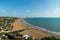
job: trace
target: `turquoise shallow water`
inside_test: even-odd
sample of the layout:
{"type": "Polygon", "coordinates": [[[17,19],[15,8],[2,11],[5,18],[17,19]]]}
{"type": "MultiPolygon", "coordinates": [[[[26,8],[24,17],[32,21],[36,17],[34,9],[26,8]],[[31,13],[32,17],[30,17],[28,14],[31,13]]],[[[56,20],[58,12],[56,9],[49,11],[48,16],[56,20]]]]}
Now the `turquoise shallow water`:
{"type": "Polygon", "coordinates": [[[24,18],[25,21],[31,24],[39,27],[44,28],[48,30],[56,32],[60,32],[60,18],[24,18]]]}

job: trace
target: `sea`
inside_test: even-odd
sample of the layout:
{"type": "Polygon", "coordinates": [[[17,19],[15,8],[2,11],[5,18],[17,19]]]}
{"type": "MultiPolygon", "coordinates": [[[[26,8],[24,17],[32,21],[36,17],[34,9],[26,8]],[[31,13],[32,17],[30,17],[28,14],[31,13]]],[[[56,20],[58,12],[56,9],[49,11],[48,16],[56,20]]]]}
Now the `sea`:
{"type": "Polygon", "coordinates": [[[24,18],[25,19],[23,20],[29,24],[36,26],[37,28],[41,28],[45,31],[52,32],[53,33],[60,34],[60,18],[24,18]]]}

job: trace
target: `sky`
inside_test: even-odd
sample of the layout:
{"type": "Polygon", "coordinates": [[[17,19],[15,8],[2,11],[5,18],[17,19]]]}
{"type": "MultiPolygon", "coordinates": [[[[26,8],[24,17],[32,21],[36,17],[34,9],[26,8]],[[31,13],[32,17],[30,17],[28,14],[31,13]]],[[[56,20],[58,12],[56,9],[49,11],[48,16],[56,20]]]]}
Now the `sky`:
{"type": "Polygon", "coordinates": [[[0,0],[0,16],[6,16],[19,17],[60,17],[60,0],[0,0]]]}

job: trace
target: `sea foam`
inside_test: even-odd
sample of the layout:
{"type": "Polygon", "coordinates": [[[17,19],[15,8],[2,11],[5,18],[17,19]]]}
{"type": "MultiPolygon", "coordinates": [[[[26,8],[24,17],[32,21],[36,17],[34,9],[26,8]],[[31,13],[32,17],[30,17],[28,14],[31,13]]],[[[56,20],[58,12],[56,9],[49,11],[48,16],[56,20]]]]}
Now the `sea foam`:
{"type": "Polygon", "coordinates": [[[24,23],[33,27],[39,30],[40,30],[51,33],[55,34],[60,35],[60,32],[57,32],[51,31],[41,27],[33,25],[27,22],[23,19],[23,21],[24,23]]]}

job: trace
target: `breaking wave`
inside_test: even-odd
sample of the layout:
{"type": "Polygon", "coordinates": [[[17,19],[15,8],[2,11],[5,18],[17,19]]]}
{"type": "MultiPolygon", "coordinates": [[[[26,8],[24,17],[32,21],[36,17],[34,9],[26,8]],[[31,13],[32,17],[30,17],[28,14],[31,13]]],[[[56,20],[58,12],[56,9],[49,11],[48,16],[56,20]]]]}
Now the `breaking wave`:
{"type": "Polygon", "coordinates": [[[43,30],[43,31],[55,34],[60,35],[60,32],[51,31],[41,27],[33,25],[29,23],[23,19],[23,21],[24,23],[33,27],[39,30],[43,30]]]}

